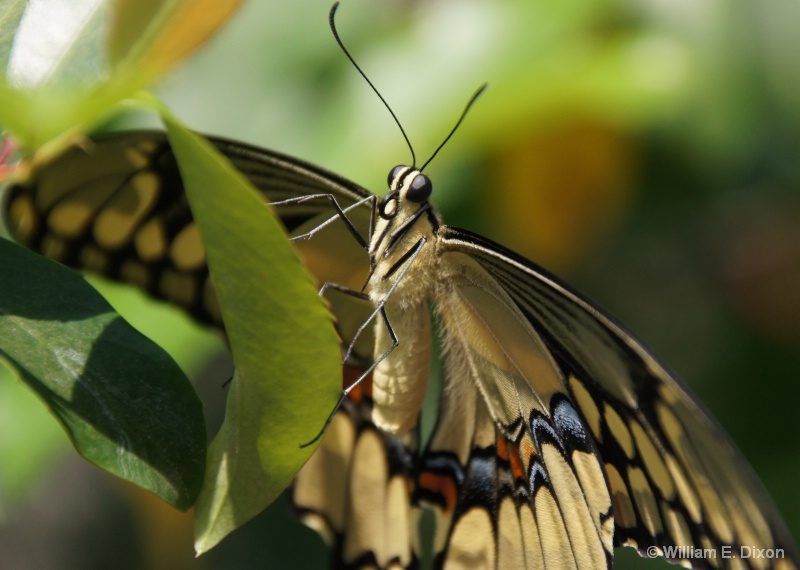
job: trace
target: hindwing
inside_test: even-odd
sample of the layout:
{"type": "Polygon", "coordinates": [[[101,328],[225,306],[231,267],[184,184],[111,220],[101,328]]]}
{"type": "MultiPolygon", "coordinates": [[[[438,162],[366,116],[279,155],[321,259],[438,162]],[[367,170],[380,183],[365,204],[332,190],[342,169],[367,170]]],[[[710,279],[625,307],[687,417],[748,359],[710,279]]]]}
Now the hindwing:
{"type": "MultiPolygon", "coordinates": [[[[371,421],[372,404],[371,381],[368,377],[353,391],[333,419],[319,448],[297,475],[292,488],[292,499],[295,509],[302,521],[321,535],[332,549],[334,567],[353,570],[371,568],[383,570],[418,567],[418,559],[412,547],[416,540],[417,513],[412,501],[417,445],[416,432],[401,439],[385,435],[371,421]]],[[[345,384],[349,385],[358,377],[360,370],[345,366],[345,384]]]]}

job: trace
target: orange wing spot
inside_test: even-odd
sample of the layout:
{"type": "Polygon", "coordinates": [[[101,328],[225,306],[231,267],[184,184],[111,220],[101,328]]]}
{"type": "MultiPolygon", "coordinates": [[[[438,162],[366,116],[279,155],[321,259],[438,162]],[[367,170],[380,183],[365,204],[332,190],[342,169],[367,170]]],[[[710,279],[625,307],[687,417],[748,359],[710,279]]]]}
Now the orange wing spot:
{"type": "Polygon", "coordinates": [[[496,453],[499,458],[505,461],[509,461],[510,457],[509,456],[508,442],[503,436],[498,433],[497,441],[496,446],[496,453]]]}
{"type": "Polygon", "coordinates": [[[524,465],[520,456],[520,449],[513,445],[513,452],[511,455],[511,468],[512,474],[515,480],[526,480],[526,470],[524,465]]]}
{"type": "Polygon", "coordinates": [[[456,484],[453,478],[447,476],[429,472],[423,472],[419,478],[419,486],[433,493],[441,495],[445,501],[445,505],[444,509],[445,513],[452,512],[457,501],[458,492],[456,484]]]}

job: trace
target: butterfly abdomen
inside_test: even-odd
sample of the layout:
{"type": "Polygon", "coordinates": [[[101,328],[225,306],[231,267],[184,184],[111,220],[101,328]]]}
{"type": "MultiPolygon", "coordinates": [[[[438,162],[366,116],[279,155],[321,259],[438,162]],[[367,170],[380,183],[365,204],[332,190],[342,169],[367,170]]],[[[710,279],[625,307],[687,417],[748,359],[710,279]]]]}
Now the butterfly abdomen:
{"type": "MultiPolygon", "coordinates": [[[[387,315],[397,339],[402,339],[392,353],[378,364],[373,372],[373,392],[374,406],[372,416],[373,421],[383,432],[394,435],[405,435],[416,425],[421,407],[424,400],[430,369],[432,339],[429,313],[427,303],[423,302],[404,309],[395,304],[387,305],[387,315]]],[[[379,356],[389,350],[393,340],[383,321],[379,320],[376,325],[376,339],[375,354],[379,356]]]]}

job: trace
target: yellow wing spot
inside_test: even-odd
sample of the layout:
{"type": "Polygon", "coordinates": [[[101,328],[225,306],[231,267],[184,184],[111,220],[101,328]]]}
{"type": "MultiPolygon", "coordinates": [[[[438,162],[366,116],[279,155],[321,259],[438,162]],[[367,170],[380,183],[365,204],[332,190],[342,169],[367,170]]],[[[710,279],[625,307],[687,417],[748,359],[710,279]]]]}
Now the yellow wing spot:
{"type": "Polygon", "coordinates": [[[196,279],[191,275],[184,274],[170,270],[165,270],[162,275],[159,284],[159,289],[162,295],[167,299],[180,305],[189,306],[195,302],[198,294],[198,285],[196,279]]]}
{"type": "Polygon", "coordinates": [[[105,273],[109,265],[109,256],[98,248],[93,245],[86,245],[81,250],[79,254],[79,263],[82,268],[98,273],[105,273]]]}
{"type": "Polygon", "coordinates": [[[635,528],[637,525],[637,519],[636,514],[624,481],[618,470],[614,465],[606,463],[605,467],[612,495],[612,502],[614,509],[614,519],[617,526],[628,528],[635,528]]]}
{"type": "Polygon", "coordinates": [[[672,543],[678,546],[693,546],[693,540],[687,523],[682,514],[669,507],[666,503],[662,503],[662,508],[665,515],[665,523],[670,536],[672,537],[672,543]]]}
{"type": "Polygon", "coordinates": [[[702,513],[699,499],[686,478],[680,466],[672,455],[665,456],[665,462],[679,495],[691,518],[695,524],[700,524],[702,513]]]}
{"type": "Polygon", "coordinates": [[[124,157],[132,169],[142,169],[149,165],[153,154],[159,145],[150,139],[142,139],[135,144],[124,149],[124,157]]]}
{"type": "Polygon", "coordinates": [[[635,420],[631,422],[631,430],[641,457],[650,477],[658,488],[664,498],[669,499],[673,498],[675,490],[670,474],[653,443],[641,425],[635,420]]]}
{"type": "Polygon", "coordinates": [[[635,449],[632,436],[627,426],[624,421],[612,406],[606,403],[604,408],[606,423],[615,439],[623,450],[629,459],[633,458],[635,449]]]}
{"type": "Polygon", "coordinates": [[[195,223],[191,223],[181,230],[174,239],[170,248],[170,256],[177,268],[181,270],[192,271],[201,268],[206,262],[206,258],[205,251],[203,247],[199,229],[195,223]]]}
{"type": "Polygon", "coordinates": [[[411,506],[409,490],[405,477],[395,476],[389,480],[386,490],[385,512],[386,522],[386,549],[383,562],[379,557],[378,561],[386,564],[390,558],[397,556],[402,564],[398,568],[407,568],[411,561],[410,545],[412,540],[410,524],[411,516],[411,506]]]}
{"type": "Polygon", "coordinates": [[[166,254],[167,246],[167,238],[163,223],[160,219],[155,218],[145,223],[137,232],[134,239],[134,243],[137,253],[142,260],[148,262],[154,262],[163,259],[166,254]]]}
{"type": "Polygon", "coordinates": [[[678,449],[682,448],[682,444],[685,440],[686,435],[683,427],[681,423],[669,407],[659,402],[656,408],[656,415],[663,431],[674,448],[678,449]]]}
{"type": "Polygon", "coordinates": [[[48,228],[62,237],[74,239],[82,235],[90,225],[95,215],[109,198],[124,183],[125,175],[118,174],[90,181],[73,191],[53,205],[47,220],[48,228]]]}
{"type": "Polygon", "coordinates": [[[445,570],[478,569],[491,568],[495,567],[497,554],[495,546],[493,528],[490,514],[484,508],[474,507],[462,515],[454,526],[444,566],[445,570]]]}
{"type": "Polygon", "coordinates": [[[544,563],[538,531],[535,519],[529,503],[526,503],[520,506],[519,519],[525,551],[526,568],[544,568],[544,563]]]}
{"type": "Polygon", "coordinates": [[[655,536],[657,533],[662,531],[662,524],[658,510],[658,506],[644,473],[641,469],[631,466],[628,470],[628,479],[631,485],[633,497],[637,506],[643,523],[651,536],[655,536]]]}
{"type": "Polygon", "coordinates": [[[373,550],[379,561],[384,558],[384,539],[385,535],[384,520],[378,513],[384,513],[385,488],[388,477],[388,468],[386,464],[383,445],[378,435],[373,431],[365,431],[356,441],[352,459],[353,469],[345,491],[355,498],[352,505],[352,510],[347,519],[348,526],[343,547],[343,560],[348,563],[354,561],[367,550],[373,550]]]}
{"type": "MultiPolygon", "coordinates": [[[[323,513],[331,525],[334,532],[342,532],[345,522],[345,503],[348,472],[356,434],[355,427],[347,414],[342,412],[335,415],[322,443],[296,477],[293,495],[293,501],[298,508],[307,509],[314,513],[323,513]]],[[[321,524],[326,518],[312,516],[303,518],[304,523],[316,530],[320,528],[324,530],[323,536],[331,545],[334,537],[328,524],[321,524]]]]}
{"type": "Polygon", "coordinates": [[[597,458],[592,454],[577,451],[572,454],[572,461],[586,501],[590,508],[590,513],[598,534],[601,538],[604,549],[611,552],[613,548],[613,541],[614,523],[611,517],[601,520],[601,515],[608,513],[611,506],[612,499],[600,464],[597,458]]]}
{"type": "Polygon", "coordinates": [[[497,521],[498,528],[501,529],[497,537],[497,555],[496,568],[523,568],[530,567],[525,560],[525,549],[520,517],[513,499],[506,497],[499,505],[497,521]]]}
{"type": "Polygon", "coordinates": [[[665,384],[661,383],[658,388],[661,397],[661,401],[665,402],[669,405],[674,405],[679,401],[679,396],[676,391],[665,384]]]}
{"type": "Polygon", "coordinates": [[[733,529],[731,528],[727,511],[722,504],[715,488],[700,474],[692,472],[691,476],[699,493],[700,500],[703,506],[706,520],[717,535],[722,543],[731,543],[734,537],[733,529]]]}
{"type": "Polygon", "coordinates": [[[152,274],[144,265],[137,261],[129,259],[124,261],[120,269],[120,275],[123,280],[136,286],[145,289],[149,288],[153,279],[152,274]]]}
{"type": "Polygon", "coordinates": [[[42,254],[53,259],[58,260],[63,259],[66,253],[66,245],[64,241],[50,234],[46,234],[42,239],[41,250],[42,254]]]}
{"type": "Polygon", "coordinates": [[[574,376],[570,376],[569,381],[574,397],[594,436],[598,442],[602,442],[602,433],[600,429],[600,413],[593,399],[581,381],[574,376]]]}
{"type": "Polygon", "coordinates": [[[27,245],[39,229],[39,218],[32,197],[27,194],[23,194],[16,197],[10,204],[8,210],[8,221],[12,235],[20,242],[27,245]]]}
{"type": "Polygon", "coordinates": [[[103,248],[116,249],[123,247],[131,238],[134,231],[141,221],[149,212],[158,196],[159,186],[159,177],[153,172],[145,171],[137,174],[128,181],[108,202],[96,218],[94,226],[94,235],[96,240],[103,248]]]}
{"type": "Polygon", "coordinates": [[[577,567],[569,540],[569,536],[565,527],[561,512],[553,496],[547,488],[540,488],[534,498],[534,508],[544,563],[543,568],[556,568],[565,570],[577,567]]]}

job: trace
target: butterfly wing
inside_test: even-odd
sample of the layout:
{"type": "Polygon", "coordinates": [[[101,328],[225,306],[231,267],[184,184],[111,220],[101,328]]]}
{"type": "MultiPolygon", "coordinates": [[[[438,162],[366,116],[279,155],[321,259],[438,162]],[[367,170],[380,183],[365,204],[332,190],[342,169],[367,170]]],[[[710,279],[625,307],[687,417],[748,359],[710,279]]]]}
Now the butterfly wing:
{"type": "MultiPolygon", "coordinates": [[[[177,163],[164,132],[140,131],[105,137],[88,142],[84,148],[74,147],[33,172],[30,184],[19,184],[9,189],[4,214],[13,237],[21,243],[70,266],[88,270],[137,285],[155,296],[180,305],[204,323],[221,325],[199,233],[191,215],[177,163]]],[[[274,153],[225,139],[209,139],[262,193],[270,203],[312,194],[330,193],[343,209],[370,195],[365,190],[323,169],[274,153]]],[[[359,289],[369,269],[364,252],[340,222],[323,228],[321,239],[297,242],[297,248],[312,273],[322,282],[332,281],[359,289]]],[[[289,235],[300,235],[335,214],[329,199],[317,198],[303,203],[275,207],[289,235]]],[[[367,236],[370,225],[370,208],[366,205],[348,212],[348,216],[358,231],[367,236]]]]}
{"type": "MultiPolygon", "coordinates": [[[[529,262],[474,234],[443,226],[438,243],[443,264],[471,271],[472,281],[459,281],[460,296],[446,296],[440,310],[449,329],[447,379],[439,421],[418,473],[416,500],[436,506],[440,523],[434,541],[440,565],[456,562],[468,567],[574,566],[599,568],[609,564],[612,545],[654,546],[691,545],[718,549],[739,544],[784,548],[788,558],[797,559],[791,540],[749,469],[723,434],[674,377],[615,321],[529,262]]],[[[207,323],[220,324],[203,251],[185,199],[177,166],[163,133],[144,132],[104,138],[85,149],[73,149],[35,174],[33,183],[11,188],[4,213],[16,239],[65,263],[129,281],[182,306],[207,323]]],[[[380,434],[370,420],[371,400],[367,384],[340,410],[318,452],[296,479],[293,499],[304,520],[330,539],[339,566],[415,567],[413,524],[416,515],[408,506],[413,484],[415,437],[400,440],[380,434]]],[[[212,142],[265,194],[265,203],[329,192],[344,209],[370,195],[355,185],[321,169],[275,153],[216,138],[212,142]]],[[[370,268],[365,253],[341,223],[333,223],[309,241],[294,242],[306,265],[321,283],[327,281],[360,289],[370,268]]],[[[301,235],[335,215],[329,199],[318,199],[276,209],[290,235],[301,235]]],[[[345,296],[330,298],[345,345],[371,309],[345,296]]],[[[348,211],[348,217],[363,236],[372,224],[367,204],[348,211]]],[[[359,349],[345,370],[363,369],[371,351],[359,349]]]]}
{"type": "MultiPolygon", "coordinates": [[[[417,439],[416,431],[401,439],[383,434],[372,422],[371,379],[367,378],[352,392],[332,421],[319,448],[295,478],[292,490],[292,500],[296,511],[305,524],[318,532],[332,548],[333,567],[353,569],[370,568],[385,570],[418,567],[418,559],[411,546],[416,542],[416,514],[412,509],[412,493],[416,461],[417,439]]],[[[346,382],[351,383],[360,375],[361,369],[345,366],[346,382]]]]}
{"type": "Polygon", "coordinates": [[[442,300],[470,318],[459,325],[445,310],[444,324],[454,320],[454,329],[473,331],[450,350],[474,363],[460,374],[476,381],[481,396],[464,397],[468,389],[445,389],[440,422],[422,461],[418,495],[422,501],[437,505],[444,527],[436,545],[441,559],[450,560],[459,549],[469,553],[475,539],[473,519],[481,518],[484,530],[492,530],[494,552],[510,551],[503,543],[524,544],[526,556],[538,557],[537,547],[558,552],[556,568],[567,564],[584,567],[574,535],[594,539],[584,519],[588,516],[597,530],[597,542],[609,553],[608,528],[613,528],[614,546],[657,547],[671,558],[699,566],[727,565],[725,560],[693,559],[686,549],[668,552],[672,546],[714,549],[718,558],[728,551],[738,555],[740,546],[783,549],[786,559],[736,559],[741,567],[797,566],[797,552],[787,531],[759,483],[726,436],[676,378],[668,372],[646,348],[603,312],[530,262],[478,235],[446,226],[438,230],[442,265],[457,267],[468,278],[460,283],[460,299],[442,300]],[[475,408],[475,423],[460,437],[452,435],[456,421],[445,410],[455,404],[475,408]],[[522,337],[541,362],[529,362],[515,350],[522,337]],[[505,330],[491,313],[501,311],[513,326],[505,330]],[[525,383],[533,387],[539,399],[527,400],[525,383]],[[531,539],[526,528],[536,528],[539,545],[531,539]],[[494,353],[492,345],[512,347],[494,353]]]}
{"type": "Polygon", "coordinates": [[[548,348],[508,294],[474,258],[456,250],[439,237],[439,271],[443,285],[434,293],[434,306],[443,330],[444,384],[439,420],[421,462],[416,500],[425,505],[434,506],[438,528],[434,543],[438,567],[481,568],[564,568],[594,569],[610,567],[613,559],[613,525],[612,498],[597,449],[564,388],[560,369],[548,348]]]}

